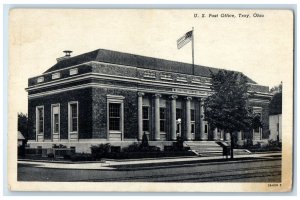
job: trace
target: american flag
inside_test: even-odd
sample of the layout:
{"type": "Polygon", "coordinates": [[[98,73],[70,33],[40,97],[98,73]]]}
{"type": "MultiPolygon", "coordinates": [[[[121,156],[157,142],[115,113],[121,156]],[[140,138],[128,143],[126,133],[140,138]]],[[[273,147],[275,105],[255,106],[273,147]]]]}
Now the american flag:
{"type": "Polygon", "coordinates": [[[177,48],[179,49],[192,40],[193,32],[194,31],[190,31],[188,32],[183,36],[177,40],[177,48]]]}

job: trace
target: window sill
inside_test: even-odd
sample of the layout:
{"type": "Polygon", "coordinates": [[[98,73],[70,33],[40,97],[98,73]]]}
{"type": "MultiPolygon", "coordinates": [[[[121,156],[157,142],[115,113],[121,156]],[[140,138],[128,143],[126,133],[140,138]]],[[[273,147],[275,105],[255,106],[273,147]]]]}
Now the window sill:
{"type": "Polygon", "coordinates": [[[123,133],[121,131],[113,130],[109,130],[109,133],[121,133],[119,134],[123,133]]]}
{"type": "Polygon", "coordinates": [[[174,81],[172,80],[174,79],[170,78],[161,77],[161,80],[174,81]]]}

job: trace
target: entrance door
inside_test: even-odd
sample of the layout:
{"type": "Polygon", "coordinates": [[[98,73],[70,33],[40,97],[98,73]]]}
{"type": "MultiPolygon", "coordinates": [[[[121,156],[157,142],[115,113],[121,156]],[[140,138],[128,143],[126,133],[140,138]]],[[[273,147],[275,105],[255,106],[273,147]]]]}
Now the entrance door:
{"type": "Polygon", "coordinates": [[[182,114],[181,103],[177,101],[177,106],[180,106],[176,108],[176,137],[178,136],[182,137],[181,130],[182,114]]]}
{"type": "Polygon", "coordinates": [[[181,137],[182,136],[181,133],[181,119],[178,119],[177,121],[176,134],[176,135],[181,137]]]}

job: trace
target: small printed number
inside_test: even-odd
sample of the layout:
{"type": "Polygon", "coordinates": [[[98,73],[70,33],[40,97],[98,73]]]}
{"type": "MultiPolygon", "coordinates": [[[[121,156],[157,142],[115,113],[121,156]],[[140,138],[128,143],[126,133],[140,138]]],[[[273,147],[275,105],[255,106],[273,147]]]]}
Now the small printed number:
{"type": "Polygon", "coordinates": [[[271,184],[268,184],[268,187],[281,187],[281,184],[275,183],[271,184]]]}

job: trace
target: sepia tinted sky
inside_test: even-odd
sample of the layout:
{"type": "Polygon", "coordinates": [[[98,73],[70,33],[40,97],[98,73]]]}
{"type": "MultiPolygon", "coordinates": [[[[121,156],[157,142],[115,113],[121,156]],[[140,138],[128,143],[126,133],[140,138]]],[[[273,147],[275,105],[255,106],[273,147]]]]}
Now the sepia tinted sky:
{"type": "Polygon", "coordinates": [[[9,28],[9,82],[10,86],[9,95],[18,98],[19,103],[14,108],[19,112],[27,112],[27,95],[26,90],[28,77],[40,75],[57,62],[56,58],[63,56],[62,50],[73,50],[73,56],[100,48],[147,56],[189,63],[192,63],[191,43],[178,50],[175,41],[194,27],[195,57],[195,64],[232,70],[241,71],[259,84],[271,87],[292,78],[293,50],[293,14],[289,11],[270,11],[263,10],[259,11],[235,10],[103,10],[78,10],[16,9],[10,11],[9,28]],[[239,14],[249,14],[250,18],[240,18],[239,14]],[[221,17],[221,14],[235,15],[235,17],[221,17]],[[265,17],[253,17],[254,12],[265,17]],[[214,15],[218,14],[218,17],[209,17],[209,14],[214,15]],[[194,18],[194,14],[198,14],[198,18],[194,18]],[[205,14],[205,18],[201,18],[202,14],[205,14]]]}

